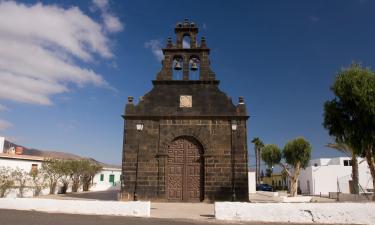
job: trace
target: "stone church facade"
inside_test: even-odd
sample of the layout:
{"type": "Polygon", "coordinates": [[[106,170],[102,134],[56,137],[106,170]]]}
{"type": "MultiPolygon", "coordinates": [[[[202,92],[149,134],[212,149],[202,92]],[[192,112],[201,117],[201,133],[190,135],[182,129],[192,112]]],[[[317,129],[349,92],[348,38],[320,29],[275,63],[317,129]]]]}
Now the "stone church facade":
{"type": "Polygon", "coordinates": [[[219,83],[210,67],[209,55],[210,51],[203,36],[198,43],[198,27],[193,23],[186,20],[182,23],[178,23],[175,28],[176,40],[175,44],[169,37],[166,46],[163,50],[164,57],[161,70],[153,81],[153,89],[142,97],[136,105],[133,101],[133,97],[129,97],[125,108],[124,119],[124,133],[122,171],[122,200],[143,200],[181,202],[190,202],[230,200],[248,201],[248,170],[247,133],[246,122],[248,117],[242,96],[236,105],[232,104],[232,99],[219,89],[219,83]],[[186,37],[190,39],[190,47],[183,46],[183,41],[186,37]],[[198,76],[195,80],[191,77],[194,72],[198,76]],[[174,74],[180,75],[179,79],[174,78],[174,74]]]}

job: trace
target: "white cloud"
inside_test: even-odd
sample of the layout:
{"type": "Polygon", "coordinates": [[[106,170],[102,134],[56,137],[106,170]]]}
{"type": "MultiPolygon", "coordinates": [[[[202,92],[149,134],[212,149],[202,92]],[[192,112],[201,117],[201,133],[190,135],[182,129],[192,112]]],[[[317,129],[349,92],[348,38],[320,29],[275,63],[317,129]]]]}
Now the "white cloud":
{"type": "Polygon", "coordinates": [[[123,30],[123,26],[118,17],[110,13],[109,8],[109,1],[107,0],[93,0],[92,2],[94,6],[94,11],[95,9],[95,7],[100,10],[101,15],[103,20],[104,26],[107,31],[113,33],[118,32],[123,30]]]}
{"type": "Polygon", "coordinates": [[[0,131],[3,130],[7,129],[13,126],[10,122],[0,119],[0,131]]]}
{"type": "Polygon", "coordinates": [[[108,6],[109,2],[108,0],[94,0],[92,1],[95,6],[102,10],[106,10],[108,6]]]}
{"type": "Polygon", "coordinates": [[[103,31],[103,27],[85,14],[77,7],[65,8],[54,5],[44,5],[40,3],[29,5],[7,1],[0,1],[0,81],[1,85],[0,92],[0,99],[10,100],[27,103],[47,105],[52,104],[51,95],[67,92],[69,84],[74,84],[79,86],[90,85],[101,87],[110,87],[102,76],[83,66],[82,62],[92,62],[98,56],[108,59],[114,58],[109,46],[109,39],[103,31]]]}
{"type": "Polygon", "coordinates": [[[144,46],[146,47],[144,48],[150,49],[158,61],[160,61],[164,59],[164,56],[162,52],[162,44],[161,40],[151,40],[146,42],[145,42],[144,46]]]}

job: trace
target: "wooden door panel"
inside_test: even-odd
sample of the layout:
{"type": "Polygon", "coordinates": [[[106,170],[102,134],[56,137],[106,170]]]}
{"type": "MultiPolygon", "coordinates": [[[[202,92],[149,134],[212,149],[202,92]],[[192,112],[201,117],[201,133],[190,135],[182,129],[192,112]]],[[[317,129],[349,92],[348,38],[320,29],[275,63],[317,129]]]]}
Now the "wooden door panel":
{"type": "Polygon", "coordinates": [[[201,176],[202,172],[201,147],[196,143],[184,138],[180,138],[172,142],[169,146],[167,151],[169,156],[167,162],[167,196],[168,200],[177,201],[201,201],[201,196],[202,188],[201,186],[202,180],[201,176]]]}

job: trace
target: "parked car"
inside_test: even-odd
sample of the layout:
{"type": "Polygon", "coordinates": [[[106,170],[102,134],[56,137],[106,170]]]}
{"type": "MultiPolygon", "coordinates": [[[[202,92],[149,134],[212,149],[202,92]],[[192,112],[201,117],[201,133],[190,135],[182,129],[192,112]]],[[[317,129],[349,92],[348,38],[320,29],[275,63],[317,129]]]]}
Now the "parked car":
{"type": "Polygon", "coordinates": [[[259,191],[271,191],[269,192],[273,191],[273,187],[271,185],[265,184],[257,184],[256,186],[256,190],[259,191]]]}

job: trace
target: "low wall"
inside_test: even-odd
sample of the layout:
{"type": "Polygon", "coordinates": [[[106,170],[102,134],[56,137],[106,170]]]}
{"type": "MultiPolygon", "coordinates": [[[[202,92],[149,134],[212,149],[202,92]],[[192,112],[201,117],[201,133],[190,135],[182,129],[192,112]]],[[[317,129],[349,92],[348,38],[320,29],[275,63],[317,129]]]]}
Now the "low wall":
{"type": "Polygon", "coordinates": [[[33,198],[2,198],[0,201],[0,208],[4,209],[27,210],[33,210],[45,212],[76,214],[103,215],[129,216],[146,217],[150,217],[150,202],[143,202],[139,201],[135,202],[102,201],[68,200],[43,199],[33,198]]]}
{"type": "Polygon", "coordinates": [[[375,203],[252,203],[230,202],[215,202],[215,218],[219,220],[253,221],[259,222],[298,223],[315,223],[338,224],[375,224],[375,203]]]}
{"type": "Polygon", "coordinates": [[[277,192],[260,191],[256,191],[256,194],[263,195],[269,197],[278,197],[279,195],[279,193],[277,192]]]}

